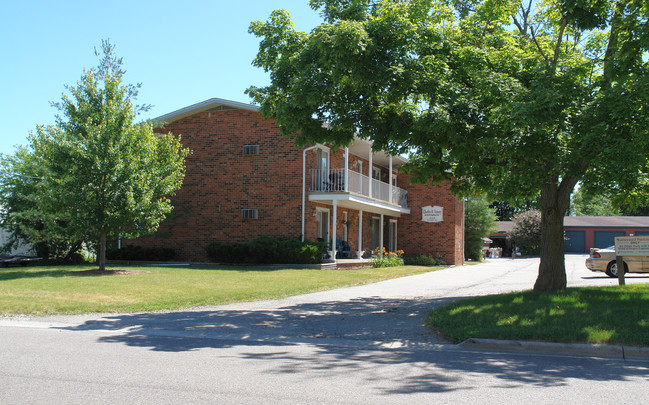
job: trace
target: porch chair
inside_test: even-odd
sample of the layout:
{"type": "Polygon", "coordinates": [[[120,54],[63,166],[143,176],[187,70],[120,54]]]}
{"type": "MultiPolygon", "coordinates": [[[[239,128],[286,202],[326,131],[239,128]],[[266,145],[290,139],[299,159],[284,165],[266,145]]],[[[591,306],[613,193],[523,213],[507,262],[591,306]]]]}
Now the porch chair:
{"type": "Polygon", "coordinates": [[[339,239],[337,239],[336,244],[336,258],[351,258],[352,256],[352,251],[351,246],[347,243],[349,242],[339,239]]]}

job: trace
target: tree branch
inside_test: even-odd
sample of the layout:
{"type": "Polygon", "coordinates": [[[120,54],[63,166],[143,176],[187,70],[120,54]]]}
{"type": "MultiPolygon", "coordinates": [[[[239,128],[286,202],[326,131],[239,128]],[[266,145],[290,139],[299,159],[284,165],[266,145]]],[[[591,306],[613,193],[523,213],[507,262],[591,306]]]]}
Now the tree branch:
{"type": "Polygon", "coordinates": [[[534,32],[532,28],[530,28],[530,32],[532,39],[538,50],[540,54],[544,59],[546,62],[550,62],[548,58],[543,51],[535,37],[534,32]]]}
{"type": "Polygon", "coordinates": [[[610,87],[614,68],[614,55],[618,50],[618,44],[619,26],[620,26],[626,2],[623,0],[617,2],[615,13],[611,21],[611,25],[608,44],[604,57],[603,76],[604,83],[602,85],[602,89],[607,89],[610,87]]]}
{"type": "Polygon", "coordinates": [[[553,58],[552,63],[553,68],[555,68],[559,57],[561,45],[562,44],[563,34],[568,24],[568,19],[564,17],[558,35],[553,58]]]}

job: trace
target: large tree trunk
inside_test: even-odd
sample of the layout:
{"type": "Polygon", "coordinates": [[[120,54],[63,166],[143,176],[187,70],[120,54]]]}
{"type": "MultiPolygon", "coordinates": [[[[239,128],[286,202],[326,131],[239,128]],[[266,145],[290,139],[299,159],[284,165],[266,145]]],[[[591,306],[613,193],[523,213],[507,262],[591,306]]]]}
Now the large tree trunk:
{"type": "Polygon", "coordinates": [[[538,277],[534,286],[534,290],[541,291],[553,291],[563,289],[567,286],[564,255],[565,251],[563,219],[569,207],[571,193],[577,181],[566,177],[561,183],[555,182],[547,182],[541,192],[541,239],[540,263],[538,277]]]}
{"type": "Polygon", "coordinates": [[[105,234],[101,234],[99,238],[97,250],[97,260],[100,272],[101,271],[105,271],[106,267],[106,242],[107,238],[105,234]]]}

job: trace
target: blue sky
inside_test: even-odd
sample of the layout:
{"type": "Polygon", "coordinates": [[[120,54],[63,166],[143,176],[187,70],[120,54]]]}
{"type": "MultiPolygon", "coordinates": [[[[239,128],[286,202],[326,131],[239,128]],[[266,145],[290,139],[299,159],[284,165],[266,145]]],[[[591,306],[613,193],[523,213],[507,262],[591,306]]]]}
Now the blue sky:
{"type": "Polygon", "coordinates": [[[143,0],[49,1],[9,1],[3,3],[0,33],[0,153],[13,154],[15,145],[27,145],[27,135],[39,124],[52,124],[57,111],[49,103],[59,101],[66,85],[74,85],[86,69],[95,67],[98,61],[93,49],[99,49],[102,39],[109,39],[116,47],[116,55],[123,58],[126,83],[142,83],[137,103],[152,104],[153,108],[140,118],[153,118],[210,98],[217,97],[243,102],[251,102],[244,92],[249,86],[269,84],[268,76],[261,70],[250,65],[258,49],[258,39],[247,32],[250,21],[267,19],[273,9],[283,8],[290,11],[297,29],[308,32],[320,22],[319,14],[308,7],[308,0],[255,0],[235,1],[215,0],[153,1],[143,0]]]}

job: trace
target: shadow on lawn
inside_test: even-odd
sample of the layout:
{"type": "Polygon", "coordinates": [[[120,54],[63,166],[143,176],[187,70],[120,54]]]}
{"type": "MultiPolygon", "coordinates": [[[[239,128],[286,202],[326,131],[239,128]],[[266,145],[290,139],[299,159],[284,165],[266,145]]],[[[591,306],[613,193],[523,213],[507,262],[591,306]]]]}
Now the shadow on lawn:
{"type": "Polygon", "coordinates": [[[55,278],[68,277],[80,277],[103,276],[128,275],[134,275],[144,273],[144,271],[136,270],[110,270],[100,271],[99,269],[95,268],[83,270],[68,270],[62,266],[55,269],[57,270],[45,269],[39,270],[39,267],[26,268],[22,268],[22,270],[11,268],[0,269],[0,281],[4,281],[20,279],[40,278],[49,277],[55,278]]]}
{"type": "Polygon", "coordinates": [[[20,271],[16,268],[0,268],[0,281],[5,281],[19,279],[39,278],[44,277],[63,277],[67,275],[67,272],[64,270],[37,270],[36,271],[37,267],[22,267],[20,271]]]}
{"type": "Polygon", "coordinates": [[[0,267],[0,281],[5,281],[19,279],[26,279],[48,277],[91,277],[108,276],[135,275],[145,273],[153,268],[160,268],[173,269],[177,268],[203,271],[210,271],[217,270],[221,271],[256,272],[269,272],[283,270],[293,268],[277,268],[253,266],[233,266],[199,265],[169,266],[153,265],[129,266],[126,268],[120,268],[120,266],[108,266],[107,270],[101,271],[91,265],[86,265],[84,269],[73,265],[68,266],[67,265],[57,266],[55,270],[45,267],[0,267]],[[93,267],[88,270],[87,267],[93,267]]]}
{"type": "Polygon", "coordinates": [[[386,395],[463,390],[471,391],[479,388],[464,379],[478,375],[492,376],[501,381],[497,387],[515,388],[525,386],[552,387],[563,386],[573,379],[608,382],[649,376],[649,366],[644,363],[630,364],[615,360],[560,357],[534,357],[524,354],[467,352],[445,344],[441,350],[431,344],[445,343],[422,324],[429,310],[462,298],[424,298],[413,300],[385,299],[376,296],[353,300],[298,304],[275,309],[237,309],[237,305],[208,310],[112,315],[64,329],[78,331],[111,331],[97,340],[103,343],[114,343],[166,352],[183,352],[211,348],[266,346],[263,351],[252,350],[238,354],[244,359],[269,362],[268,372],[280,375],[303,372],[307,375],[318,375],[319,370],[344,376],[350,373],[360,373],[367,382],[386,395]],[[385,367],[408,367],[405,372],[390,375],[390,384],[382,384],[379,370],[385,367]],[[292,350],[287,347],[299,344],[310,344],[314,350],[292,350]],[[399,349],[385,349],[386,342],[405,345],[399,349]]]}

